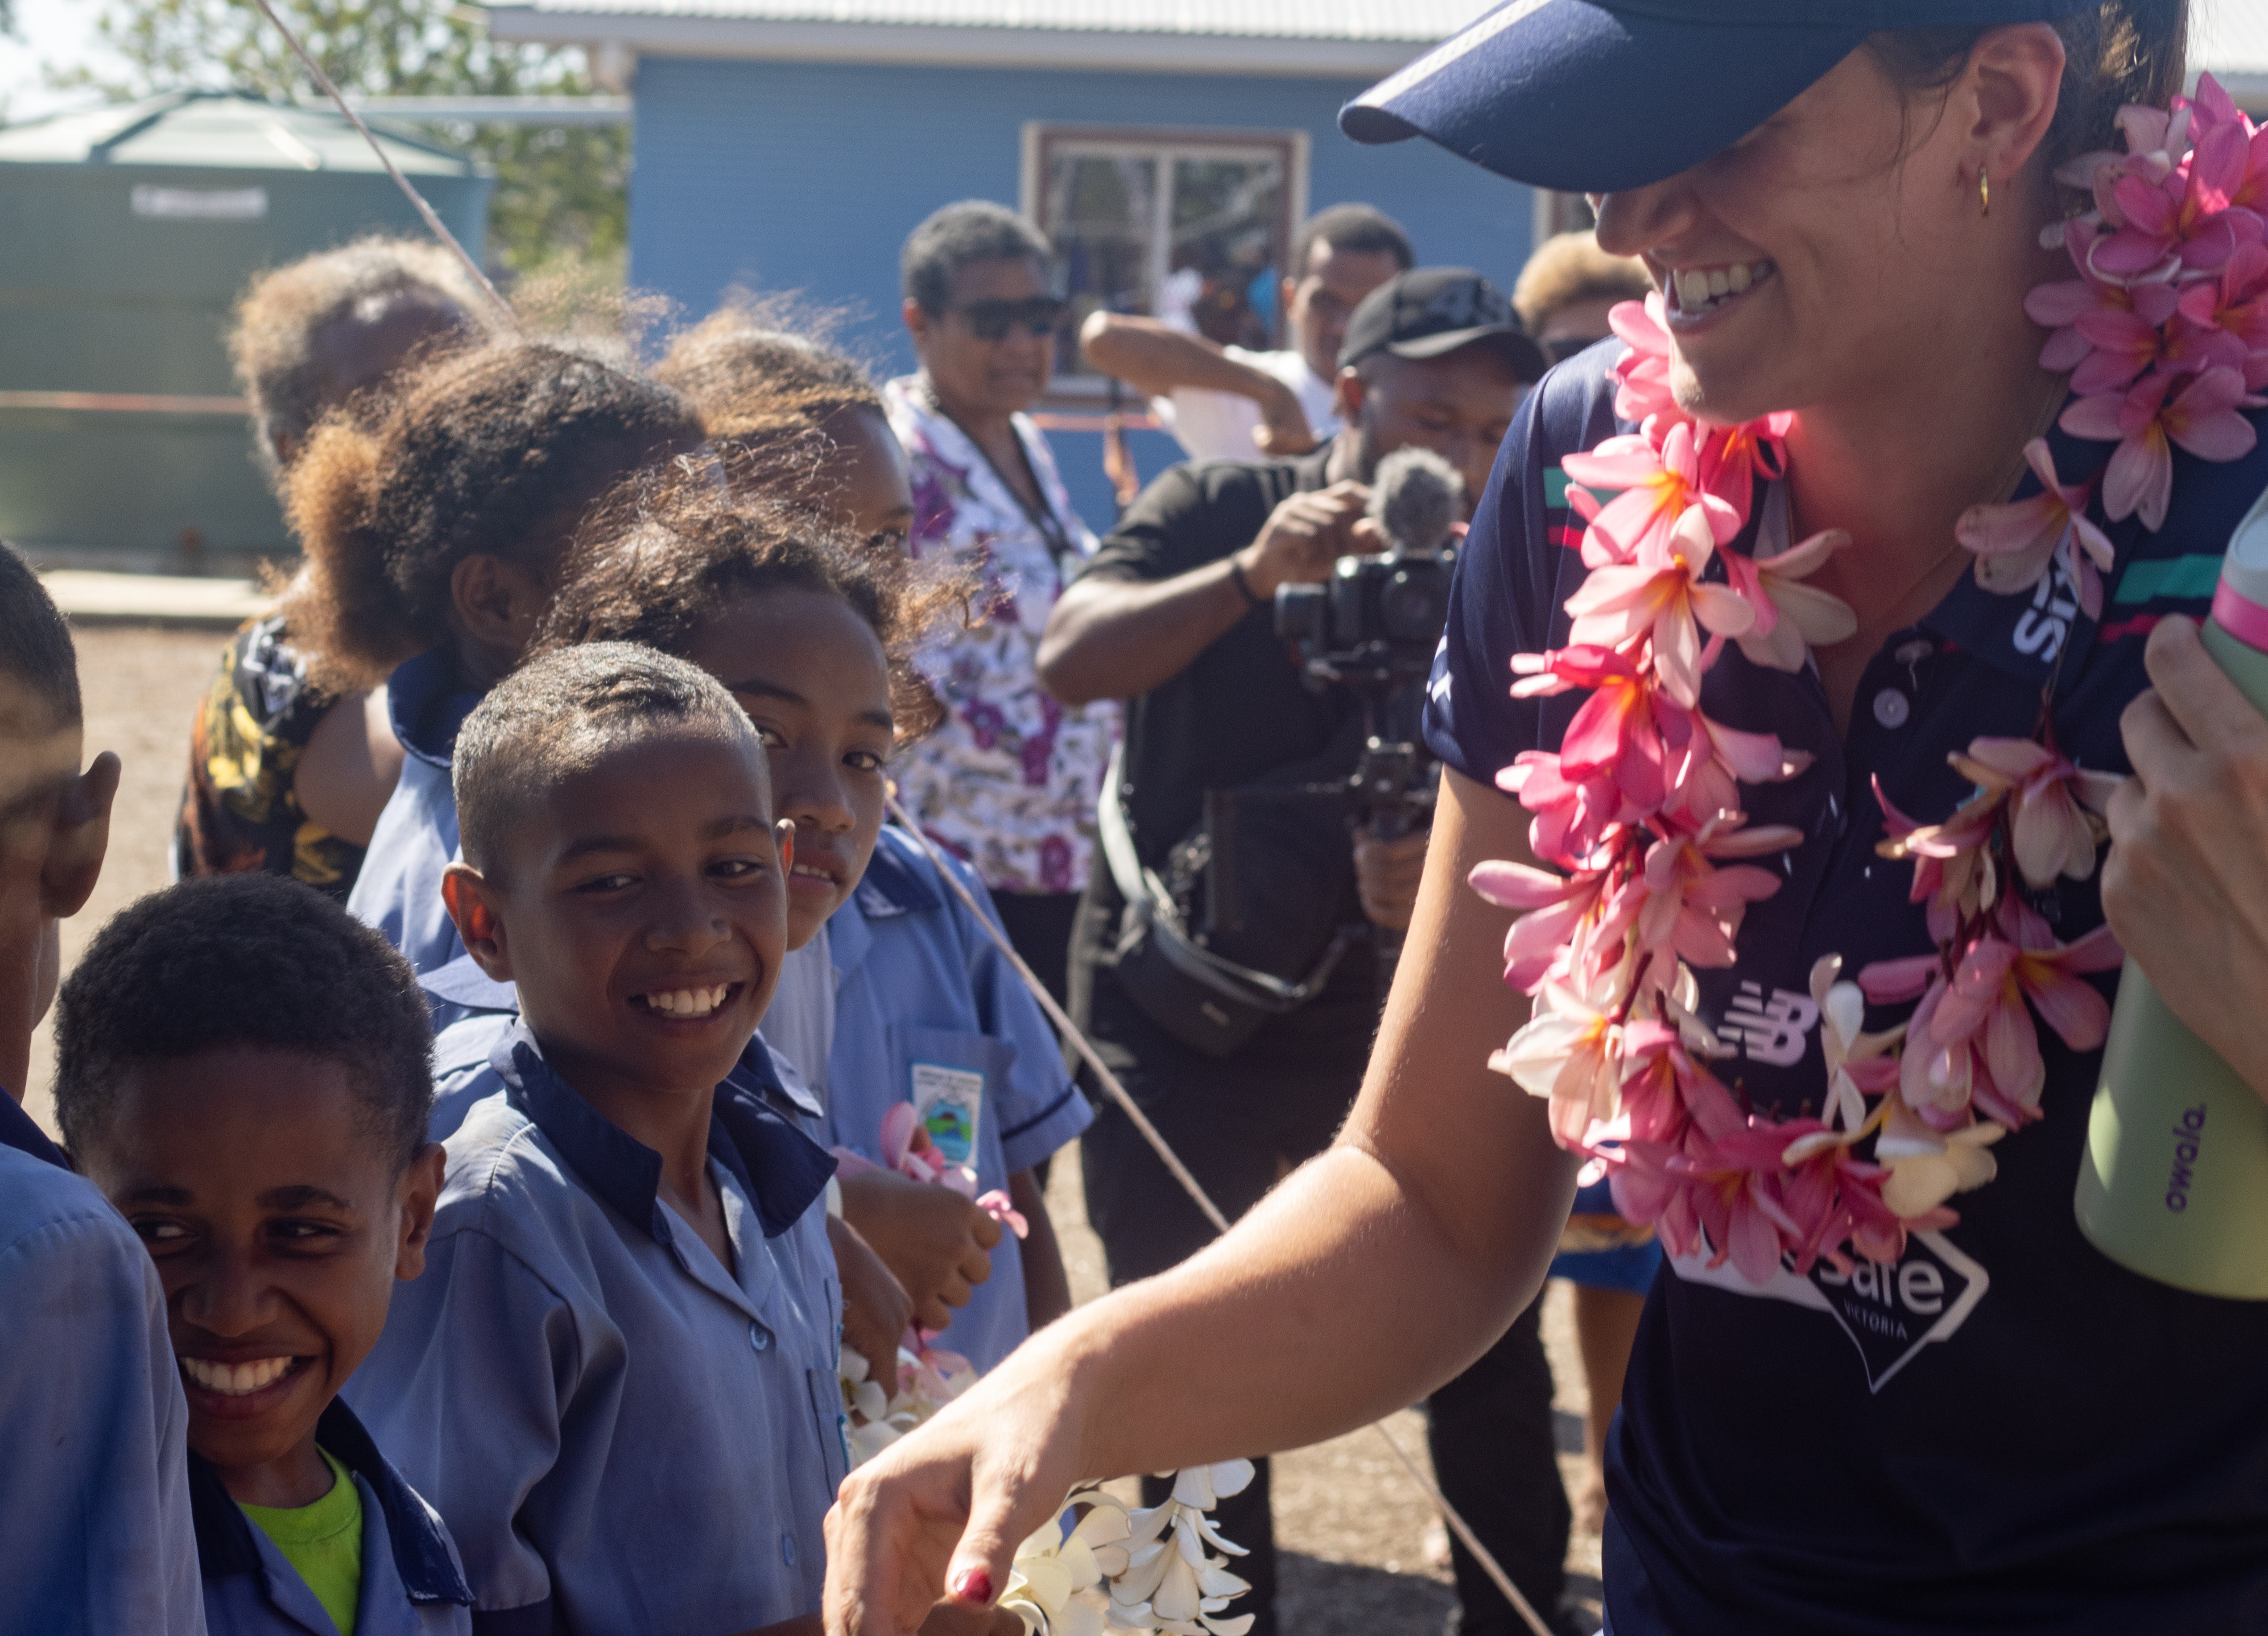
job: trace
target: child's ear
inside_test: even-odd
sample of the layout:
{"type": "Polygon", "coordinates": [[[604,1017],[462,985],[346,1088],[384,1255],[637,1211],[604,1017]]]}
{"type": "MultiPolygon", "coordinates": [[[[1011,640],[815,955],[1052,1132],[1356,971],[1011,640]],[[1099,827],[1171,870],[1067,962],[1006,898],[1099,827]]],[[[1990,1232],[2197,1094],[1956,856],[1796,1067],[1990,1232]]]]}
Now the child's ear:
{"type": "Polygon", "coordinates": [[[795,843],[797,827],[793,820],[781,819],[775,822],[775,832],[783,879],[792,873],[794,862],[795,843]]]}
{"type": "Polygon", "coordinates": [[[448,866],[442,881],[443,901],[468,951],[484,973],[499,983],[513,981],[507,944],[508,937],[497,888],[477,871],[460,861],[448,866]]]}
{"type": "Polygon", "coordinates": [[[85,772],[68,780],[58,793],[51,832],[40,875],[41,907],[45,915],[60,919],[78,912],[92,894],[106,856],[112,810],[122,770],[118,755],[106,751],[96,757],[85,772]]]}
{"type": "Polygon", "coordinates": [[[490,554],[475,553],[460,559],[450,575],[452,606],[468,637],[499,656],[508,667],[524,651],[550,600],[550,589],[541,571],[490,554]]]}
{"type": "Polygon", "coordinates": [[[404,1171],[400,1193],[401,1235],[397,1252],[395,1276],[398,1281],[409,1281],[421,1275],[446,1168],[446,1151],[440,1144],[426,1142],[404,1171]]]}

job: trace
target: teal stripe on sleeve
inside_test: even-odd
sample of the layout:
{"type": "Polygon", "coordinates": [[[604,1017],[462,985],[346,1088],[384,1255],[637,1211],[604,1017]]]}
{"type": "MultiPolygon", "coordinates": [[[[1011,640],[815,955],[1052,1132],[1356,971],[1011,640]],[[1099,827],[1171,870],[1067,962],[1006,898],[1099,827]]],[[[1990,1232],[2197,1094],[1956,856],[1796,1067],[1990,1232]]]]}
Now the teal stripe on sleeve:
{"type": "Polygon", "coordinates": [[[2112,601],[2120,605],[2136,604],[2159,599],[2201,600],[2212,597],[2219,578],[2222,559],[2219,555],[2190,555],[2169,559],[2139,561],[2131,564],[2121,578],[2112,601]]]}

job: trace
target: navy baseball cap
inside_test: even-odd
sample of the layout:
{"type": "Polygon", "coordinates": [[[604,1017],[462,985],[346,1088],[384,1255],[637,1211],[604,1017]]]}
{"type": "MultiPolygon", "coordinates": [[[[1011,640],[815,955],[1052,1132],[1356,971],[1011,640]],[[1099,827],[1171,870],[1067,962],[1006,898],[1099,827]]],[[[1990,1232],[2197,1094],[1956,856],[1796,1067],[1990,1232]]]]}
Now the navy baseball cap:
{"type": "Polygon", "coordinates": [[[1403,272],[1366,296],[1350,318],[1338,358],[1340,368],[1351,367],[1379,350],[1417,362],[1435,358],[1473,344],[1486,343],[1504,355],[1524,383],[1539,381],[1548,365],[1539,347],[1524,332],[1506,296],[1484,276],[1468,268],[1419,268],[1403,272]]]}
{"type": "Polygon", "coordinates": [[[1526,183],[1569,192],[1610,192],[1658,182],[1719,152],[1796,98],[1875,32],[1938,26],[1987,26],[2051,19],[2094,7],[2100,0],[1508,0],[1341,109],[1340,128],[1358,143],[1381,144],[1422,136],[1487,169],[1526,183]]]}

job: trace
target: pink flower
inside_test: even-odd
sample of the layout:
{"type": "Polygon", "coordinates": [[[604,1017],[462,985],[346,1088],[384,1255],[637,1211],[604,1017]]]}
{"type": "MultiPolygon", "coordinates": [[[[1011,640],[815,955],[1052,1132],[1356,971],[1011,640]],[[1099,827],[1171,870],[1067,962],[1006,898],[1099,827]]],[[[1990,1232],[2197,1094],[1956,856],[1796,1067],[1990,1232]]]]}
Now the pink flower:
{"type": "Polygon", "coordinates": [[[2080,313],[2071,327],[2092,349],[2072,373],[2071,391],[2084,395],[2122,391],[2143,372],[2167,360],[2171,340],[2164,328],[2176,313],[2179,296],[2169,283],[2136,286],[2124,303],[2105,304],[2080,313]]]}
{"type": "Polygon", "coordinates": [[[2040,367],[2053,373],[2070,371],[2088,358],[2095,345],[2077,328],[2080,319],[2095,313],[2132,313],[2135,292],[2088,274],[2086,257],[2096,233],[2096,224],[2083,218],[2065,224],[2064,244],[2081,276],[2078,279],[2049,283],[2034,287],[2024,298],[2024,311],[2032,321],[2052,332],[2039,357],[2040,367]]]}
{"type": "Polygon", "coordinates": [[[1501,770],[1495,779],[1498,787],[1520,800],[1535,816],[1530,827],[1530,847],[1540,859],[1571,868],[1579,867],[1594,854],[1629,807],[1621,786],[1610,770],[1571,780],[1563,771],[1560,756],[1542,751],[1521,752],[1513,766],[1501,770]]]}
{"type": "Polygon", "coordinates": [[[2169,504],[2172,476],[2171,445],[2177,445],[2203,459],[2222,462],[2241,458],[2253,449],[2257,435],[2239,408],[2258,407],[2261,401],[2247,395],[2242,374],[2232,368],[2213,368],[2194,375],[2176,395],[2171,390],[2181,378],[2161,370],[2144,378],[2122,396],[2103,395],[2079,399],[2064,410],[2059,424],[2074,436],[2100,440],[2119,440],[2104,474],[2103,498],[2107,515],[2114,521],[2138,512],[2153,533],[2161,527],[2169,504]]]}
{"type": "Polygon", "coordinates": [[[1565,976],[1574,942],[1587,921],[1594,919],[1602,907],[1608,876],[1604,871],[1577,871],[1565,877],[1508,860],[1487,860],[1476,865],[1468,877],[1470,888],[1491,903],[1521,911],[1508,932],[1505,947],[1505,982],[1510,986],[1533,995],[1547,979],[1565,976]]]}
{"type": "Polygon", "coordinates": [[[2240,123],[2223,122],[2197,131],[2196,144],[2184,162],[2159,178],[2147,159],[2129,158],[2110,187],[2110,195],[2124,225],[2093,246],[2088,266],[2101,276],[2137,280],[2172,276],[2181,270],[2211,271],[2221,267],[2240,243],[2260,237],[2261,217],[2233,203],[2233,195],[2243,183],[2250,159],[2248,134],[2240,123]]]}
{"type": "Polygon", "coordinates": [[[1625,1026],[1624,1039],[1624,1080],[1620,1088],[1621,1118],[1628,1137],[1645,1141],[1677,1140],[1691,1121],[1689,1107],[1702,1095],[1701,1083],[1710,1079],[1707,1070],[1694,1059],[1678,1027],[1653,1020],[1634,1020],[1625,1026]]]}
{"type": "MultiPolygon", "coordinates": [[[[1990,903],[1997,894],[1996,874],[1989,848],[2006,790],[1982,791],[1963,803],[1950,818],[1940,824],[1923,824],[1904,815],[1890,801],[1876,777],[1873,787],[1885,820],[1885,839],[1877,844],[1877,854],[1895,860],[1915,859],[1917,872],[1908,901],[1929,903],[1928,925],[1933,937],[1941,941],[1951,937],[1958,923],[1990,903]]],[[[1870,986],[1868,997],[1881,1000],[1870,986]]]]}
{"type": "Polygon", "coordinates": [[[1731,550],[1722,553],[1731,589],[1754,609],[1753,623],[1735,638],[1750,662],[1790,673],[1801,670],[1810,648],[1846,640],[1857,629],[1857,617],[1848,605],[1828,593],[1801,583],[1852,541],[1845,530],[1825,530],[1770,558],[1756,559],[1731,550]]]}
{"type": "Polygon", "coordinates": [[[1728,586],[1703,580],[1715,548],[1707,512],[1697,505],[1688,509],[1665,534],[1650,535],[1631,563],[1594,568],[1565,605],[1572,619],[1570,635],[1573,644],[1625,650],[1650,633],[1652,663],[1668,693],[1681,704],[1690,707],[1698,696],[1702,628],[1724,637],[1744,633],[1754,621],[1754,609],[1728,586]]]}
{"type": "MultiPolygon", "coordinates": [[[[1602,646],[1578,644],[1543,655],[1515,655],[1513,665],[1530,677],[1513,689],[1515,696],[1548,696],[1575,687],[1589,687],[1594,691],[1572,720],[1561,744],[1557,769],[1559,777],[1574,785],[1602,775],[1612,777],[1634,815],[1658,810],[1667,793],[1668,771],[1692,733],[1689,711],[1626,656],[1602,646]]],[[[1522,791],[1523,803],[1538,811],[1522,791]]]]}
{"type": "Polygon", "coordinates": [[[2097,927],[2069,945],[2058,944],[2043,918],[2015,898],[2003,903],[1998,918],[2003,934],[2013,940],[2019,951],[2011,969],[2014,981],[2042,1019],[2073,1050],[2088,1051],[2101,1046],[2107,1034],[2110,1006],[2093,985],[2080,980],[2080,975],[2116,969],[2124,962],[2124,953],[2108,925],[2097,927]]]}
{"type": "Polygon", "coordinates": [[[1657,557],[1667,554],[1667,536],[1689,509],[1702,508],[1713,544],[1727,543],[1740,530],[1739,514],[1726,498],[1704,488],[1693,424],[1672,425],[1658,452],[1645,436],[1624,435],[1606,439],[1592,453],[1565,455],[1560,466],[1572,482],[1619,491],[1590,518],[1580,546],[1586,565],[1594,568],[1636,563],[1652,548],[1657,557]]]}
{"type": "Polygon", "coordinates": [[[1576,1147],[1593,1124],[1614,1117],[1620,1078],[1622,1028],[1599,999],[1588,998],[1561,984],[1550,983],[1542,988],[1530,1018],[1488,1062],[1491,1070],[1508,1075],[1530,1094],[1549,1100],[1551,1132],[1562,1146],[1576,1147]]]}
{"type": "Polygon", "coordinates": [[[1665,835],[1648,848],[1640,881],[1645,895],[1635,923],[1638,943],[1646,949],[1669,951],[1697,968],[1728,968],[1735,962],[1734,944],[1747,905],[1774,895],[1781,881],[1772,872],[1747,864],[1719,867],[1718,859],[1762,856],[1800,844],[1802,832],[1788,826],[1732,827],[1744,822],[1742,814],[1728,811],[1712,818],[1697,832],[1665,835]]]}
{"type": "Polygon", "coordinates": [[[997,1222],[1011,1230],[1019,1240],[1028,1237],[1028,1222],[1022,1213],[1015,1209],[1010,1194],[1006,1190],[995,1189],[978,1196],[974,1202],[997,1222]]]}
{"type": "Polygon", "coordinates": [[[2032,887],[2049,887],[2060,874],[2084,881],[2094,873],[2097,849],[2108,832],[2099,815],[2120,780],[2115,776],[2084,772],[2058,754],[2031,740],[1980,738],[1950,757],[1953,765],[1984,791],[2007,792],[2012,813],[2013,852],[2021,874],[2032,887]]]}
{"type": "Polygon", "coordinates": [[[1700,443],[1699,481],[1704,490],[1719,497],[1734,508],[1739,527],[1745,527],[1749,519],[1756,481],[1773,482],[1786,475],[1785,438],[1793,417],[1791,412],[1781,411],[1738,426],[1718,427],[1697,422],[1705,433],[1700,443]]]}
{"type": "Polygon", "coordinates": [[[1631,350],[1614,366],[1618,386],[1614,411],[1619,418],[1638,424],[1649,440],[1658,445],[1672,426],[1691,420],[1676,404],[1668,380],[1671,342],[1663,320],[1665,302],[1660,291],[1650,291],[1644,300],[1619,302],[1609,313],[1609,326],[1631,350]]]}
{"type": "Polygon", "coordinates": [[[2195,282],[2182,291],[2178,307],[2184,321],[2231,344],[2241,355],[2233,359],[2225,352],[2217,352],[2205,363],[2234,363],[2242,373],[2249,392],[2268,387],[2268,245],[2257,243],[2240,246],[2217,279],[2195,282]]]}
{"type": "Polygon", "coordinates": [[[1955,531],[1959,543],[1977,556],[1975,573],[1978,585],[1988,591],[2007,594],[2029,590],[2045,574],[2057,548],[2067,532],[2074,534],[2079,545],[2098,571],[2108,572],[2116,556],[2109,537],[2086,517],[2093,481],[2069,486],[2059,481],[2045,438],[2035,438],[2025,446],[2025,458],[2043,487],[2037,495],[2006,505],[1972,506],[1960,517],[1955,531]]]}
{"type": "Polygon", "coordinates": [[[1663,811],[1689,818],[1695,826],[1741,804],[1737,785],[1778,782],[1798,775],[1812,763],[1809,752],[1786,750],[1775,736],[1731,729],[1696,711],[1690,713],[1693,730],[1683,763],[1673,774],[1663,811]]]}

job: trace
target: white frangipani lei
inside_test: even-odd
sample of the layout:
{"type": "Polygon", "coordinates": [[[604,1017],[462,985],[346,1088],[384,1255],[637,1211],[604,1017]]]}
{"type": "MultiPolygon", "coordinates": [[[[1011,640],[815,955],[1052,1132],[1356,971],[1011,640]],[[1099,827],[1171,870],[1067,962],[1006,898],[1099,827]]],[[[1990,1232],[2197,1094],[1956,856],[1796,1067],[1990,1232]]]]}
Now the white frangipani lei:
{"type": "Polygon", "coordinates": [[[1098,1490],[1080,1490],[1066,1505],[1090,1507],[1077,1526],[1066,1530],[1060,1517],[1037,1530],[1019,1547],[1004,1605],[1019,1614],[1029,1636],[1100,1636],[1105,1632],[1169,1632],[1174,1636],[1245,1636],[1256,1616],[1220,1617],[1232,1599],[1250,1588],[1213,1551],[1241,1556],[1247,1551],[1221,1536],[1206,1513],[1221,1500],[1241,1492],[1256,1475],[1251,1462],[1237,1460],[1176,1472],[1172,1496],[1159,1507],[1131,1511],[1098,1490]]]}

